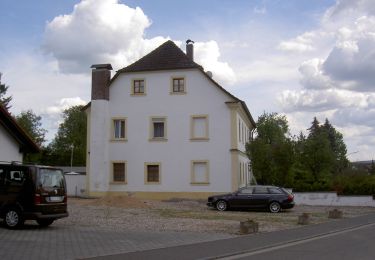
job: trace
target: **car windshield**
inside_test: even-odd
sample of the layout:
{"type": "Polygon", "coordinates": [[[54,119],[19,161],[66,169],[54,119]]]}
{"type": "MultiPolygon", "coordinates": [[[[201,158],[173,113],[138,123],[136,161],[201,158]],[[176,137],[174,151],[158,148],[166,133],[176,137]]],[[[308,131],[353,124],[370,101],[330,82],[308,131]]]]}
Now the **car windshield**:
{"type": "Polygon", "coordinates": [[[44,169],[40,169],[39,178],[39,185],[44,188],[52,187],[53,188],[63,188],[64,186],[64,180],[62,171],[57,169],[50,169],[42,168],[44,169]]]}

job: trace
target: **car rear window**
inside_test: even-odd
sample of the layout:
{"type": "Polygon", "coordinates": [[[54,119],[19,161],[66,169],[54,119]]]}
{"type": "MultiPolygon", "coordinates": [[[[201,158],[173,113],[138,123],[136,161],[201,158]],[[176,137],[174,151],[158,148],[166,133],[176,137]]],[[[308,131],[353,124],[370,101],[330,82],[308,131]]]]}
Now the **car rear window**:
{"type": "Polygon", "coordinates": [[[42,168],[44,169],[40,169],[39,176],[39,185],[44,188],[51,188],[49,187],[56,188],[63,188],[64,186],[64,179],[62,171],[57,169],[50,169],[42,168]]]}
{"type": "Polygon", "coordinates": [[[280,188],[276,188],[270,187],[272,188],[268,188],[270,193],[273,194],[283,194],[282,190],[278,189],[280,188]]]}
{"type": "Polygon", "coordinates": [[[254,194],[267,194],[269,193],[267,187],[255,187],[253,193],[254,194]]]}

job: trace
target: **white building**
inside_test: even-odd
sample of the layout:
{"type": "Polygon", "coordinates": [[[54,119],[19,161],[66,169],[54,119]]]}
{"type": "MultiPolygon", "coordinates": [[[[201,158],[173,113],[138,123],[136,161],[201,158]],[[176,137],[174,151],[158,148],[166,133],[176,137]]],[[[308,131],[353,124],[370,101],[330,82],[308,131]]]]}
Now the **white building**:
{"type": "Polygon", "coordinates": [[[0,162],[10,162],[14,161],[23,162],[23,155],[26,153],[34,153],[39,152],[39,148],[33,141],[17,123],[7,110],[0,104],[0,162]]]}
{"type": "Polygon", "coordinates": [[[132,194],[138,197],[149,198],[170,198],[174,197],[197,198],[205,198],[208,194],[232,191],[249,183],[253,177],[250,167],[250,163],[245,153],[245,145],[250,139],[255,123],[245,103],[231,94],[212,79],[212,74],[204,72],[203,68],[193,61],[193,45],[189,42],[186,54],[170,40],[136,62],[120,70],[110,79],[111,64],[92,65],[92,101],[86,108],[88,119],[87,188],[90,195],[99,196],[110,194],[132,194]]]}

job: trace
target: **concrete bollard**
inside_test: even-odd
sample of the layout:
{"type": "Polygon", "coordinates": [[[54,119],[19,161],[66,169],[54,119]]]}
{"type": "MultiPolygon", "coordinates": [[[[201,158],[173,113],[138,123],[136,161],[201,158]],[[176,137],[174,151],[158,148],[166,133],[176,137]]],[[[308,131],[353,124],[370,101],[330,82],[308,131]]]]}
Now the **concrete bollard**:
{"type": "Polygon", "coordinates": [[[310,222],[310,214],[308,213],[303,213],[299,216],[298,217],[298,224],[301,225],[308,225],[310,222]]]}
{"type": "Polygon", "coordinates": [[[328,218],[337,219],[339,219],[343,217],[343,212],[337,209],[336,209],[329,211],[328,218]]]}
{"type": "Polygon", "coordinates": [[[258,223],[254,221],[249,219],[250,220],[242,221],[240,223],[240,233],[243,234],[257,233],[259,229],[259,225],[258,223]]]}

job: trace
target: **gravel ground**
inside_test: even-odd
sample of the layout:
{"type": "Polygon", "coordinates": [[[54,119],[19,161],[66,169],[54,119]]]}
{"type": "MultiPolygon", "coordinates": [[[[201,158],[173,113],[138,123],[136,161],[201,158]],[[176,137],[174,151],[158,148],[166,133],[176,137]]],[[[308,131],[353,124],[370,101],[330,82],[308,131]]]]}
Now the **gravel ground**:
{"type": "Polygon", "coordinates": [[[214,233],[239,234],[239,222],[250,219],[259,223],[259,232],[267,232],[298,227],[298,217],[303,213],[309,213],[311,218],[311,224],[315,224],[334,220],[328,218],[328,211],[335,209],[342,210],[344,218],[348,218],[361,215],[372,212],[375,212],[375,208],[365,207],[335,207],[313,206],[297,206],[291,210],[287,210],[277,214],[265,212],[245,211],[229,211],[221,212],[209,208],[205,205],[206,201],[180,200],[161,201],[151,200],[141,200],[130,197],[107,197],[96,199],[88,199],[70,198],[68,201],[70,217],[58,220],[54,225],[77,226],[98,226],[104,229],[127,231],[125,230],[144,231],[150,230],[157,231],[176,231],[180,232],[191,231],[214,233]]]}

